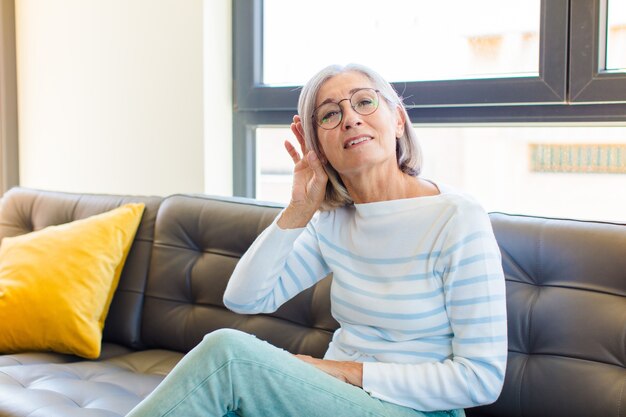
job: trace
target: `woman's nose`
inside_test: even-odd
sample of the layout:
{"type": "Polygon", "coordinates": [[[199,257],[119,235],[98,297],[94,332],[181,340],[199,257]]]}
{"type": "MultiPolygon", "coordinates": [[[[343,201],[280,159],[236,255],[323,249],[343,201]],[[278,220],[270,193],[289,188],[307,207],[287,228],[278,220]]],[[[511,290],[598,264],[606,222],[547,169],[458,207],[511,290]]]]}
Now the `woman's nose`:
{"type": "Polygon", "coordinates": [[[343,117],[342,124],[342,128],[347,130],[353,127],[361,125],[362,123],[361,115],[358,113],[348,104],[342,109],[343,117]]]}

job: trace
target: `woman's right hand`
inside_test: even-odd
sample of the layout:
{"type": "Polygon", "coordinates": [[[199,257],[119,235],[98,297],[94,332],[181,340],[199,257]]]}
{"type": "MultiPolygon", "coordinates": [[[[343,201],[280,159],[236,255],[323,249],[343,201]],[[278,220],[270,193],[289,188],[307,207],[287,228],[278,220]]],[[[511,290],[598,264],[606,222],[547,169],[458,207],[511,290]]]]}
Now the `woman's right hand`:
{"type": "Polygon", "coordinates": [[[278,226],[284,229],[303,227],[309,222],[324,200],[328,178],[321,162],[313,151],[307,149],[300,117],[296,115],[293,119],[291,129],[300,145],[302,157],[289,141],[285,141],[284,146],[294,162],[292,193],[291,200],[278,222],[278,226]]]}

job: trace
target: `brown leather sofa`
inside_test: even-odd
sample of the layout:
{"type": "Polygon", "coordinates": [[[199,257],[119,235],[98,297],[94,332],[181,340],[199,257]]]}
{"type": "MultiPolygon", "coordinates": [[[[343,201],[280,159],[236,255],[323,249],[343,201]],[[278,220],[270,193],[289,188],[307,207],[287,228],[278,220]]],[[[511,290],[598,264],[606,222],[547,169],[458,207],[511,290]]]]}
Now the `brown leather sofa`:
{"type": "MultiPolygon", "coordinates": [[[[122,417],[163,379],[184,353],[197,344],[205,334],[219,328],[234,328],[246,331],[294,353],[322,356],[337,324],[329,313],[329,277],[301,294],[271,315],[243,316],[231,312],[222,305],[222,294],[237,260],[280,210],[279,206],[246,199],[230,198],[226,199],[197,195],[175,195],[164,198],[62,193],[16,188],[3,195],[0,210],[0,239],[101,213],[128,202],[145,202],[146,208],[105,324],[102,354],[96,361],[52,353],[25,353],[0,355],[0,416],[61,417],[122,417]]],[[[626,417],[626,225],[495,214],[490,215],[502,253],[507,285],[509,324],[509,360],[504,388],[499,400],[491,405],[467,410],[468,416],[537,417],[626,417]]]]}

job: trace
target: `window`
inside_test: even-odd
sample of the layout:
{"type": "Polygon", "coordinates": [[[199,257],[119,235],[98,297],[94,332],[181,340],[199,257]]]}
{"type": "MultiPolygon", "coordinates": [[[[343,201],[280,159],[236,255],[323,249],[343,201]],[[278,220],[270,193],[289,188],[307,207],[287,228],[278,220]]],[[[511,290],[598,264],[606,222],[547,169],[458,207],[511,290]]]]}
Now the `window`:
{"type": "MultiPolygon", "coordinates": [[[[527,24],[520,25],[516,32],[521,43],[527,44],[517,60],[520,64],[513,67],[517,74],[503,74],[510,70],[500,70],[498,76],[482,74],[480,78],[473,78],[468,74],[461,78],[444,80],[420,79],[411,75],[413,65],[405,65],[404,61],[414,54],[415,59],[423,61],[436,59],[430,55],[422,56],[419,51],[420,43],[406,39],[398,44],[393,57],[397,66],[403,69],[396,74],[382,74],[394,78],[409,78],[396,83],[397,90],[402,91],[408,105],[412,107],[471,106],[490,104],[505,104],[556,103],[565,101],[566,83],[565,67],[567,60],[567,21],[568,13],[567,0],[543,0],[540,4],[538,13],[539,19],[534,25],[530,22],[538,7],[535,1],[521,2],[522,6],[529,5],[529,12],[524,20],[527,24]],[[533,42],[532,37],[539,30],[539,41],[533,42]],[[528,57],[533,54],[533,46],[538,44],[535,50],[538,56],[528,57]],[[418,45],[414,53],[410,48],[413,43],[418,45]]],[[[237,0],[234,4],[234,65],[236,84],[235,99],[237,111],[277,111],[294,109],[299,92],[291,86],[267,85],[266,80],[276,84],[292,84],[333,61],[323,53],[322,63],[306,69],[308,74],[289,76],[290,80],[279,82],[274,75],[264,76],[265,61],[271,61],[273,47],[268,51],[264,51],[264,2],[260,0],[237,0]]],[[[481,48],[480,44],[490,42],[487,35],[478,31],[484,24],[483,19],[475,19],[475,25],[469,25],[463,38],[469,49],[493,51],[498,48],[481,48]]],[[[472,16],[486,16],[488,22],[498,22],[500,18],[489,5],[500,3],[483,0],[468,3],[482,7],[474,12],[472,16]]],[[[434,61],[432,65],[425,67],[431,78],[447,78],[459,73],[448,65],[446,69],[434,61]]],[[[407,2],[400,0],[388,0],[386,9],[395,13],[397,19],[405,13],[401,6],[407,2]]],[[[358,9],[365,10],[369,15],[379,13],[378,3],[360,1],[358,9]]],[[[481,59],[481,66],[474,66],[474,73],[498,72],[497,65],[484,66],[485,59],[481,59]]],[[[466,3],[456,0],[445,2],[414,2],[419,5],[440,3],[456,6],[466,3]]],[[[296,16],[307,16],[304,11],[294,8],[292,1],[288,8],[296,16]]],[[[287,53],[295,62],[301,59],[285,46],[281,53],[287,53]]],[[[280,33],[280,37],[303,38],[287,30],[280,33]]],[[[316,53],[314,47],[307,45],[304,55],[316,53]]],[[[507,6],[499,6],[496,10],[503,13],[507,6]]],[[[298,8],[307,3],[319,4],[315,2],[298,2],[298,8]]],[[[520,2],[502,2],[509,7],[520,2]]],[[[493,43],[497,37],[505,39],[501,29],[501,34],[491,39],[493,43]]],[[[390,48],[380,47],[379,54],[390,48]]],[[[445,23],[431,18],[441,26],[445,23]]],[[[285,26],[286,22],[282,22],[277,28],[285,26]]],[[[371,66],[378,69],[380,64],[371,66]]]]}
{"type": "Polygon", "coordinates": [[[381,8],[379,0],[321,0],[300,3],[297,14],[307,19],[294,18],[293,2],[289,0],[265,0],[263,12],[263,85],[302,85],[311,75],[312,70],[323,67],[329,62],[344,64],[356,62],[375,68],[389,81],[450,80],[463,78],[521,76],[538,76],[539,70],[540,0],[521,2],[514,0],[437,1],[393,0],[390,7],[381,8]],[[447,16],[444,23],[431,16],[447,16]],[[291,33],[298,36],[284,36],[291,33]]]}
{"type": "Polygon", "coordinates": [[[626,71],[626,42],[626,0],[609,0],[607,10],[607,29],[606,60],[605,69],[610,70],[626,71]]]}
{"type": "MultiPolygon", "coordinates": [[[[507,125],[421,125],[415,125],[424,155],[423,177],[463,190],[478,199],[486,210],[534,215],[625,222],[626,193],[616,191],[626,189],[626,125],[604,125],[600,126],[551,124],[507,125]]],[[[283,148],[283,139],[292,136],[289,128],[257,128],[256,136],[258,165],[256,189],[258,199],[288,203],[291,189],[293,163],[283,148]]]]}
{"type": "MultiPolygon", "coordinates": [[[[441,8],[448,9],[467,2],[439,2],[388,0],[388,11],[365,14],[361,20],[379,36],[385,35],[384,27],[395,20],[405,33],[415,32],[403,40],[403,56],[428,61],[428,65],[402,65],[399,70],[360,58],[358,50],[343,54],[342,62],[359,61],[382,72],[403,95],[425,152],[424,176],[461,188],[478,197],[487,209],[539,215],[626,221],[623,213],[613,207],[625,207],[626,201],[605,189],[626,189],[626,77],[625,16],[626,0],[544,0],[539,2],[479,1],[470,3],[476,8],[459,14],[482,16],[486,20],[507,22],[506,7],[517,7],[515,24],[494,25],[485,33],[457,24],[450,32],[467,53],[441,54],[416,34],[431,29],[430,41],[448,45],[455,43],[436,34],[437,27],[454,22],[454,16],[445,20],[430,18],[439,25],[419,27],[421,17],[441,8]],[[506,61],[501,55],[511,53],[506,61]]],[[[281,143],[292,136],[288,126],[295,111],[300,84],[327,62],[311,60],[327,54],[316,54],[317,32],[307,40],[302,36],[278,35],[263,27],[277,27],[278,15],[273,15],[273,8],[284,8],[283,0],[235,1],[235,10],[235,166],[240,167],[234,172],[235,194],[286,202],[290,190],[291,162],[281,143]],[[278,57],[291,49],[295,40],[306,46],[289,54],[290,60],[281,62],[278,57]]],[[[302,16],[313,16],[327,0],[319,0],[299,11],[289,10],[302,16]]],[[[335,32],[344,39],[352,27],[345,24],[335,32]]],[[[477,27],[490,27],[482,19],[467,18],[478,23],[477,27]]],[[[334,3],[333,11],[342,16],[342,7],[334,3]]],[[[362,0],[359,8],[367,8],[370,2],[362,0]]],[[[437,10],[436,16],[451,15],[437,10]]],[[[303,19],[291,19],[305,26],[303,19]]],[[[327,25],[336,29],[339,22],[327,25]]]]}

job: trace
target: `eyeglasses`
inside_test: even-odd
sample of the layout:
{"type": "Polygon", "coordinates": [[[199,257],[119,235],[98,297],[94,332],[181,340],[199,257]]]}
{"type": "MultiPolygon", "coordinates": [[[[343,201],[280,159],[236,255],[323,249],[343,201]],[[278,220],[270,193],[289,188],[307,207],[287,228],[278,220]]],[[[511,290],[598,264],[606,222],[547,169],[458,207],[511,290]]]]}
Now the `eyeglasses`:
{"type": "Polygon", "coordinates": [[[318,126],[326,130],[330,130],[336,128],[341,122],[343,118],[343,112],[339,104],[343,101],[348,100],[353,110],[360,115],[369,115],[375,112],[379,106],[380,97],[379,96],[379,91],[371,88],[362,88],[354,91],[350,97],[341,100],[337,102],[324,103],[315,109],[312,115],[318,126]]]}

